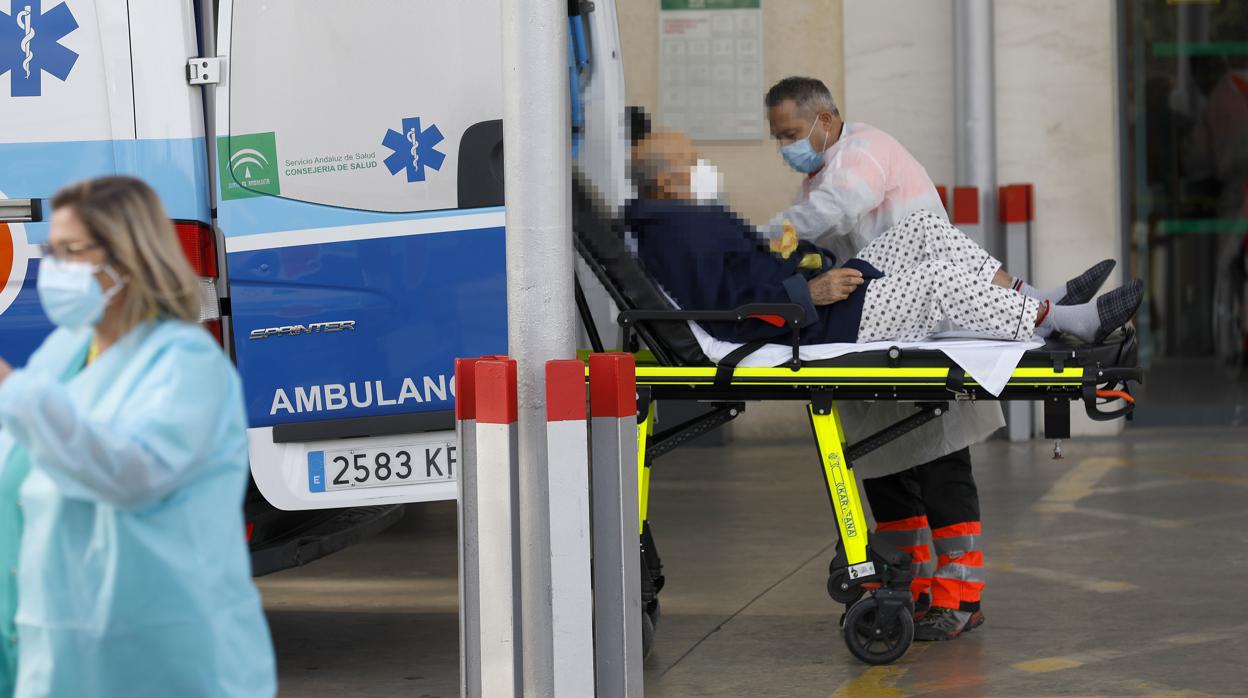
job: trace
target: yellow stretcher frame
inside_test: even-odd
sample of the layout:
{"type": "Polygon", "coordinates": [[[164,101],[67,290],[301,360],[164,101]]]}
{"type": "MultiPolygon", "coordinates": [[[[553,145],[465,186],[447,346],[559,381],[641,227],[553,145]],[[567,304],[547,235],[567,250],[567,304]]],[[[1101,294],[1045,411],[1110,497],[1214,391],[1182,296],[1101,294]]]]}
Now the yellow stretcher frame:
{"type": "MultiPolygon", "coordinates": [[[[846,441],[835,399],[838,392],[853,392],[853,399],[908,400],[907,393],[915,393],[914,401],[931,400],[945,391],[945,400],[968,399],[979,385],[966,374],[948,367],[803,367],[795,370],[787,367],[735,368],[728,383],[716,383],[717,367],[683,367],[637,366],[636,373],[637,388],[681,391],[693,400],[701,390],[710,391],[720,398],[730,394],[743,401],[776,399],[774,392],[766,397],[751,397],[758,390],[792,389],[794,394],[786,399],[808,400],[807,410],[819,454],[825,486],[835,517],[849,568],[868,561],[868,528],[856,475],[845,453],[846,441]],[[816,392],[833,396],[828,410],[819,410],[809,395],[816,392]],[[965,392],[953,392],[948,389],[951,373],[960,373],[965,392]]],[[[1085,368],[1073,366],[1060,369],[1049,367],[1016,367],[1000,397],[974,397],[991,400],[1060,398],[1068,401],[1084,397],[1085,368]]],[[[647,445],[654,432],[655,404],[661,396],[655,396],[638,422],[639,531],[644,532],[648,519],[651,463],[647,455],[647,445]]]]}

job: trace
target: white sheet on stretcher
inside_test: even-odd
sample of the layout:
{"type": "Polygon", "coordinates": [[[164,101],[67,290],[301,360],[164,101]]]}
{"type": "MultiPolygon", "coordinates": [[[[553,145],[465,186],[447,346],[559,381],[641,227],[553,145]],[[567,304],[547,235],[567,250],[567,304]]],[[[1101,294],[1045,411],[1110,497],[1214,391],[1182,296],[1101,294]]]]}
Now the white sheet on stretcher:
{"type": "MultiPolygon", "coordinates": [[[[1000,394],[1026,351],[1044,346],[1043,340],[1035,337],[1028,341],[1008,341],[968,337],[966,333],[953,331],[939,334],[930,339],[916,342],[889,341],[865,343],[843,343],[800,346],[799,358],[804,361],[827,360],[858,352],[885,351],[894,346],[904,349],[939,350],[967,373],[986,390],[996,397],[1000,394]]],[[[790,345],[768,344],[761,347],[740,362],[741,367],[769,367],[782,365],[791,359],[792,350],[790,345]]],[[[741,345],[720,340],[710,336],[698,323],[690,321],[689,324],[704,354],[716,363],[741,345]]]]}

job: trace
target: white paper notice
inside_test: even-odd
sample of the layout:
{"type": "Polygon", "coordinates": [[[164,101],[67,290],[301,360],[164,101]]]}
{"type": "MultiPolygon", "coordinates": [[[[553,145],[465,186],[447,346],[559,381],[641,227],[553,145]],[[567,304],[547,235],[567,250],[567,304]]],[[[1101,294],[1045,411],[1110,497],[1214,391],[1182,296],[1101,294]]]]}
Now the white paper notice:
{"type": "Polygon", "coordinates": [[[758,140],[766,137],[764,98],[761,0],[662,0],[660,13],[659,120],[666,127],[683,131],[696,140],[758,140]]]}

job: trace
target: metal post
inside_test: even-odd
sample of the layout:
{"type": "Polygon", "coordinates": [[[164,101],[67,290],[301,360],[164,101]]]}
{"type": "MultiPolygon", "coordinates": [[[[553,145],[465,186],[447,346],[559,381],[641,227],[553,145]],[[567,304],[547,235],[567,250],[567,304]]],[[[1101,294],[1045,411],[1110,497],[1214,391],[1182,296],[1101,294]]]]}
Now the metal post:
{"type": "Polygon", "coordinates": [[[575,356],[574,268],[571,235],[570,129],[568,71],[568,5],[566,0],[510,0],[502,3],[503,124],[506,153],[504,169],[505,184],[509,354],[518,361],[518,402],[521,619],[523,683],[525,695],[548,696],[553,694],[552,582],[550,570],[550,497],[545,448],[544,369],[546,360],[575,356]]]}
{"type": "MultiPolygon", "coordinates": [[[[479,630],[479,684],[482,695],[490,698],[526,695],[521,685],[518,658],[518,597],[516,529],[517,421],[517,365],[514,360],[479,360],[475,366],[475,471],[470,480],[476,489],[476,539],[479,564],[476,585],[475,603],[479,630]]],[[[461,478],[466,467],[461,463],[461,478]]]]}
{"type": "Polygon", "coordinates": [[[457,486],[457,499],[459,562],[460,685],[462,698],[482,698],[480,664],[479,534],[478,530],[475,393],[475,365],[478,359],[456,359],[454,379],[456,402],[457,439],[461,463],[457,486]]]}
{"type": "MultiPolygon", "coordinates": [[[[1033,216],[1033,187],[1029,184],[1018,184],[999,187],[1000,222],[1003,226],[1006,256],[1009,260],[1008,271],[1015,276],[1033,281],[1030,260],[1030,245],[1033,216]]],[[[1024,401],[1010,401],[1005,404],[1008,438],[1012,441],[1024,441],[1033,438],[1033,403],[1024,401]]]]}
{"type": "Polygon", "coordinates": [[[594,620],[597,698],[636,698],[643,695],[642,660],[639,519],[637,453],[637,412],[634,359],[629,353],[591,354],[589,366],[590,378],[593,487],[594,620]]]}
{"type": "Polygon", "coordinates": [[[589,456],[586,410],[585,364],[578,360],[552,360],[546,366],[547,416],[550,492],[559,501],[551,503],[551,552],[553,649],[555,658],[553,695],[557,698],[580,698],[594,695],[593,606],[590,552],[589,456]]]}
{"type": "MultiPolygon", "coordinates": [[[[954,0],[955,104],[955,184],[977,187],[981,198],[982,221],[995,221],[996,168],[993,10],[991,0],[954,0]]],[[[994,230],[986,226],[985,248],[998,257],[1002,257],[1002,246],[994,230]]],[[[1006,259],[1007,269],[1011,260],[1006,259]]]]}

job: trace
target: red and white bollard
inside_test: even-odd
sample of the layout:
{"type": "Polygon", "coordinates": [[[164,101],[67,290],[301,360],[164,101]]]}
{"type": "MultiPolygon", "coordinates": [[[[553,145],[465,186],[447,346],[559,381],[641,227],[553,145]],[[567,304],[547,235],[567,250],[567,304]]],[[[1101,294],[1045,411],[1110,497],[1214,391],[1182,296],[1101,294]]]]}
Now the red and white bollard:
{"type": "Polygon", "coordinates": [[[460,675],[461,695],[465,698],[482,698],[480,667],[479,561],[476,535],[468,535],[469,528],[475,529],[477,512],[476,457],[475,365],[481,359],[456,359],[454,376],[457,435],[461,464],[457,484],[457,528],[459,547],[459,575],[460,675]]]}
{"type": "Polygon", "coordinates": [[[493,357],[457,362],[457,409],[461,442],[460,504],[461,508],[461,556],[465,570],[462,590],[461,623],[464,628],[464,695],[500,696],[504,698],[523,694],[518,659],[518,559],[517,476],[518,462],[516,361],[493,357]]]}
{"type": "Polygon", "coordinates": [[[594,625],[597,697],[633,698],[643,695],[642,662],[638,471],[637,462],[637,418],[635,361],[630,353],[591,354],[589,361],[593,477],[594,625]]]}
{"type": "MultiPolygon", "coordinates": [[[[1030,250],[1032,222],[1034,218],[1034,205],[1033,186],[1029,184],[1013,184],[999,187],[999,219],[1004,231],[1005,265],[1011,274],[1036,284],[1037,280],[1033,279],[1030,250]]],[[[1010,441],[1023,441],[1031,439],[1034,431],[1034,406],[1032,402],[1010,401],[1006,403],[1007,433],[1010,441]]]]}
{"type": "Polygon", "coordinates": [[[589,460],[586,405],[585,364],[578,360],[553,360],[546,363],[547,448],[551,522],[550,566],[554,671],[554,697],[593,696],[595,688],[593,615],[594,597],[592,586],[589,481],[589,460]]]}
{"type": "Polygon", "coordinates": [[[973,186],[954,186],[953,194],[951,220],[952,224],[985,249],[992,250],[988,237],[981,220],[980,209],[980,198],[978,188],[973,186]]]}

